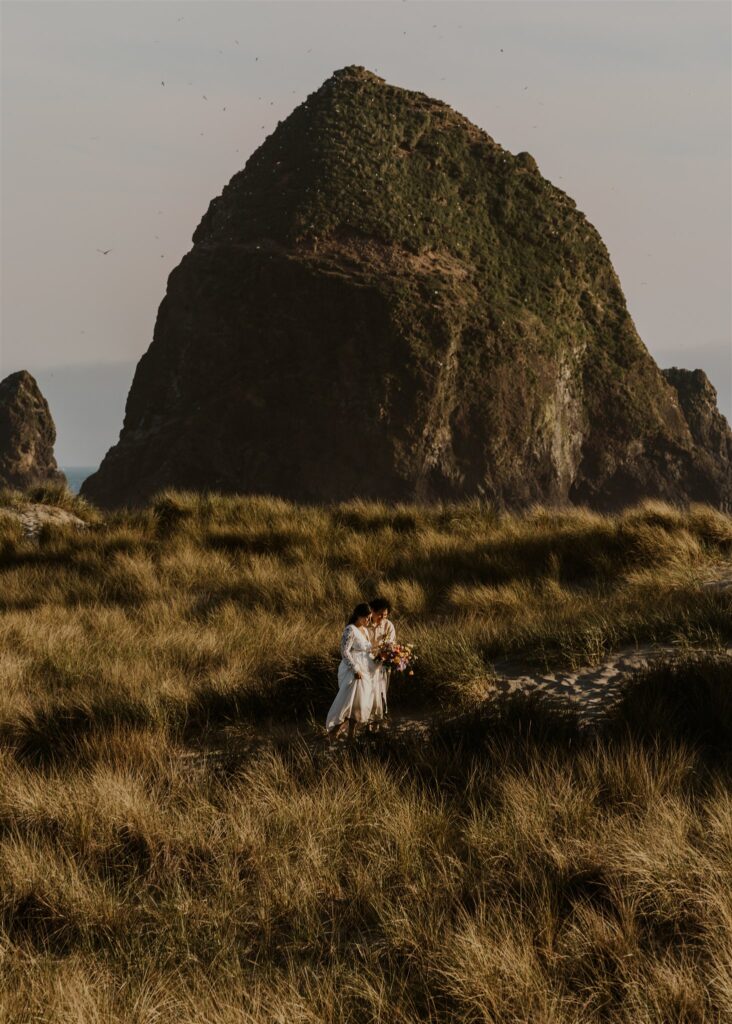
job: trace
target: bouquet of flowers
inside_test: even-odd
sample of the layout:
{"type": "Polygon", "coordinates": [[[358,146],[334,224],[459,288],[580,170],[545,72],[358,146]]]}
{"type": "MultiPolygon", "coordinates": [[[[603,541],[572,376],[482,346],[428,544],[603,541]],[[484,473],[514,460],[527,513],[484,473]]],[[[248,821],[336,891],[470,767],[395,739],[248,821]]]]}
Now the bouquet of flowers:
{"type": "Polygon", "coordinates": [[[413,645],[393,642],[383,640],[373,657],[387,668],[400,672],[406,672],[410,676],[414,674],[413,665],[418,659],[413,650],[413,645]]]}

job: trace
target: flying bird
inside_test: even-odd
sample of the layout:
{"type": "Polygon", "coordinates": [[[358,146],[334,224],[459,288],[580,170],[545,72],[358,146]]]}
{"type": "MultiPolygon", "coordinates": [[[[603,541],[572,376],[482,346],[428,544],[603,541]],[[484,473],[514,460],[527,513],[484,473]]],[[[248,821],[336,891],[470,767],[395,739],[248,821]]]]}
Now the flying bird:
{"type": "Polygon", "coordinates": [[[106,255],[112,251],[111,249],[107,250],[101,250],[97,249],[97,252],[102,253],[100,254],[106,255]]]}
{"type": "Polygon", "coordinates": [[[201,97],[205,100],[207,100],[207,96],[205,95],[204,95],[201,97]]]}
{"type": "Polygon", "coordinates": [[[165,86],[165,82],[163,81],[161,81],[161,86],[165,86]]]}

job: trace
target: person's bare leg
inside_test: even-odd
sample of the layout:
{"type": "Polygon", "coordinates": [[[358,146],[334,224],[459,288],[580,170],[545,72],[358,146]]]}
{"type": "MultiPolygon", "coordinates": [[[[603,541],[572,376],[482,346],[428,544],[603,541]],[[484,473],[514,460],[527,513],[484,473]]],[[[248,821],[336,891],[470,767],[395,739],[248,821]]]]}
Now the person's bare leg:
{"type": "Polygon", "coordinates": [[[355,738],[356,734],[357,727],[357,723],[355,719],[349,717],[348,722],[348,740],[351,741],[355,738]]]}

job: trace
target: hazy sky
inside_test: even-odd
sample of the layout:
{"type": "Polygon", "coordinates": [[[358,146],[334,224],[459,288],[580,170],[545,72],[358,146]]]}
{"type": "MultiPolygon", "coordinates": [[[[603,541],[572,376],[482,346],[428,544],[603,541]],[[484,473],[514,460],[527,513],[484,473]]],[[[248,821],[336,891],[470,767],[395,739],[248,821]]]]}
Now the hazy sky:
{"type": "Polygon", "coordinates": [[[732,419],[732,375],[730,285],[732,275],[730,5],[726,2],[592,2],[421,2],[417,0],[300,2],[43,2],[3,0],[2,9],[2,321],[0,377],[24,367],[35,374],[51,406],[58,430],[57,459],[63,465],[94,465],[117,439],[135,364],[148,346],[168,275],[191,246],[191,236],[208,205],[277,123],[339,67],[359,63],[398,85],[444,99],[513,153],[528,149],[544,175],[572,196],[605,240],[640,335],[661,366],[704,367],[718,390],[722,409],[732,419]]]}

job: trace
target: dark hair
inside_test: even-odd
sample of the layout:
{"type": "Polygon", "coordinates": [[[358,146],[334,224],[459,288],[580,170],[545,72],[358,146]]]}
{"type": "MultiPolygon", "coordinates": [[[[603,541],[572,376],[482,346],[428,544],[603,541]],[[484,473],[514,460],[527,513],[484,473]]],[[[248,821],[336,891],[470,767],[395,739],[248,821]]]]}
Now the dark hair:
{"type": "Polygon", "coordinates": [[[357,619],[363,617],[368,617],[371,611],[371,607],[366,603],[360,603],[354,609],[346,625],[354,625],[357,619]]]}
{"type": "Polygon", "coordinates": [[[376,612],[390,609],[390,603],[385,597],[375,597],[369,602],[371,611],[376,612]]]}

